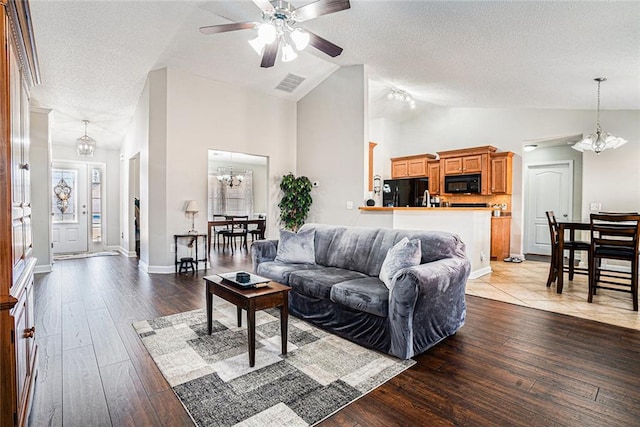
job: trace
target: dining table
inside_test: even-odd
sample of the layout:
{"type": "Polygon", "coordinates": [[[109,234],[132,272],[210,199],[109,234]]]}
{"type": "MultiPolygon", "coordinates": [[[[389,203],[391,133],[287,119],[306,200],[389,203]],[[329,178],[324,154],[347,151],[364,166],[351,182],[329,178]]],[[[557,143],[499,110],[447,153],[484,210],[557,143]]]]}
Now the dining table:
{"type": "Polygon", "coordinates": [[[557,293],[562,293],[563,289],[564,255],[565,230],[569,230],[569,236],[568,241],[575,241],[575,234],[576,230],[591,230],[591,223],[578,220],[564,220],[562,221],[557,221],[558,231],[559,236],[558,241],[559,262],[556,287],[557,293]]]}
{"type": "Polygon", "coordinates": [[[239,225],[256,225],[261,232],[258,239],[264,239],[266,235],[264,235],[266,228],[266,219],[228,219],[219,219],[211,221],[208,221],[208,234],[208,241],[207,252],[210,253],[212,235],[212,231],[214,227],[218,226],[239,225]]]}

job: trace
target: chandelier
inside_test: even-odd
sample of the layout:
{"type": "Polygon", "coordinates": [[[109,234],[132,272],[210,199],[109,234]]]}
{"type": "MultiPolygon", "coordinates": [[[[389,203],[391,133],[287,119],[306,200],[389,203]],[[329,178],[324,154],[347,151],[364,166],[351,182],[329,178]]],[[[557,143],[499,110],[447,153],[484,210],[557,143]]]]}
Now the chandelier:
{"type": "Polygon", "coordinates": [[[266,46],[271,44],[277,40],[277,44],[281,49],[281,58],[283,62],[288,62],[297,58],[296,50],[300,51],[306,48],[309,43],[310,35],[306,32],[299,28],[294,27],[296,21],[293,15],[293,9],[288,2],[280,1],[276,5],[272,12],[265,12],[263,18],[265,22],[257,25],[258,31],[258,37],[249,41],[249,43],[254,50],[260,55],[262,55],[266,46]]]}
{"type": "Polygon", "coordinates": [[[390,92],[386,95],[388,100],[395,100],[403,102],[406,102],[411,110],[416,109],[416,103],[414,99],[410,94],[403,90],[395,88],[391,88],[390,92]]]}
{"type": "Polygon", "coordinates": [[[89,122],[87,120],[83,120],[84,125],[85,127],[85,131],[84,135],[77,139],[76,145],[77,151],[77,155],[85,157],[93,157],[95,150],[96,145],[96,141],[87,135],[87,126],[89,122]]]}
{"type": "Polygon", "coordinates": [[[244,175],[238,174],[234,175],[232,167],[229,167],[229,169],[223,168],[219,168],[217,177],[218,181],[226,185],[231,188],[240,186],[244,179],[244,175]]]}
{"type": "Polygon", "coordinates": [[[606,132],[602,131],[600,123],[600,84],[608,79],[602,77],[593,79],[598,83],[597,96],[597,121],[596,128],[594,133],[586,136],[579,142],[571,147],[581,152],[585,150],[591,150],[598,154],[606,149],[615,149],[627,143],[628,141],[622,138],[614,136],[606,132]]]}

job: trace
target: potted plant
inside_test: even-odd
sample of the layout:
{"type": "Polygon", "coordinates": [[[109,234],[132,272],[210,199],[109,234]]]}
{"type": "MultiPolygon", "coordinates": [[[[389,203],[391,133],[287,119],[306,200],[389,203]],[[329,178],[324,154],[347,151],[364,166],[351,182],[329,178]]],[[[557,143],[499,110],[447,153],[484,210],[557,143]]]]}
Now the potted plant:
{"type": "Polygon", "coordinates": [[[291,173],[283,176],[280,186],[283,195],[278,205],[280,209],[280,220],[286,230],[297,231],[303,225],[305,221],[312,203],[312,199],[310,194],[312,187],[310,180],[306,176],[296,177],[291,173]]]}

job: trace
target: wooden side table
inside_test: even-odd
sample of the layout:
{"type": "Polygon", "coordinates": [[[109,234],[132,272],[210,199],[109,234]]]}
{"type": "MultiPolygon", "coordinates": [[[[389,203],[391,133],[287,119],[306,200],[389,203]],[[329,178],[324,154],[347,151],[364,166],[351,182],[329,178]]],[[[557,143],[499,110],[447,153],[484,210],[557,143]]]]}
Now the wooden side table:
{"type": "Polygon", "coordinates": [[[207,269],[207,261],[208,261],[206,248],[207,244],[207,234],[190,234],[174,234],[174,256],[175,272],[178,273],[178,267],[180,263],[178,256],[178,241],[181,239],[186,239],[191,238],[195,241],[193,241],[195,252],[195,257],[192,258],[195,263],[195,270],[198,270],[198,262],[204,262],[204,266],[205,272],[207,269]],[[198,243],[201,238],[205,247],[204,254],[204,258],[198,258],[199,255],[198,250],[198,243]]]}
{"type": "Polygon", "coordinates": [[[269,282],[265,287],[243,289],[237,286],[223,282],[219,276],[208,276],[204,278],[206,285],[207,332],[210,336],[212,332],[213,294],[237,306],[237,325],[242,327],[242,309],[247,310],[247,319],[249,363],[250,368],[255,366],[255,311],[271,308],[279,308],[281,324],[281,350],[283,355],[287,354],[288,306],[288,294],[291,289],[290,287],[276,282],[269,282]]]}

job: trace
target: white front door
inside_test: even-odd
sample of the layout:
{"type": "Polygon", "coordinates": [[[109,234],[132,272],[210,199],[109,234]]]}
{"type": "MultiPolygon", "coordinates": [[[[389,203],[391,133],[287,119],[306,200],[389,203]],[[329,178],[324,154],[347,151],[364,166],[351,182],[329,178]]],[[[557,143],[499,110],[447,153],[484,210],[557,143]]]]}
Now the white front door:
{"type": "Polygon", "coordinates": [[[53,254],[63,253],[84,252],[88,251],[88,212],[87,165],[78,163],[65,163],[59,162],[53,164],[52,175],[51,209],[52,221],[53,254]]]}
{"type": "Polygon", "coordinates": [[[573,195],[573,161],[550,162],[542,164],[526,164],[525,213],[525,253],[547,255],[551,254],[549,227],[545,212],[554,211],[556,218],[562,220],[572,219],[573,195]]]}

